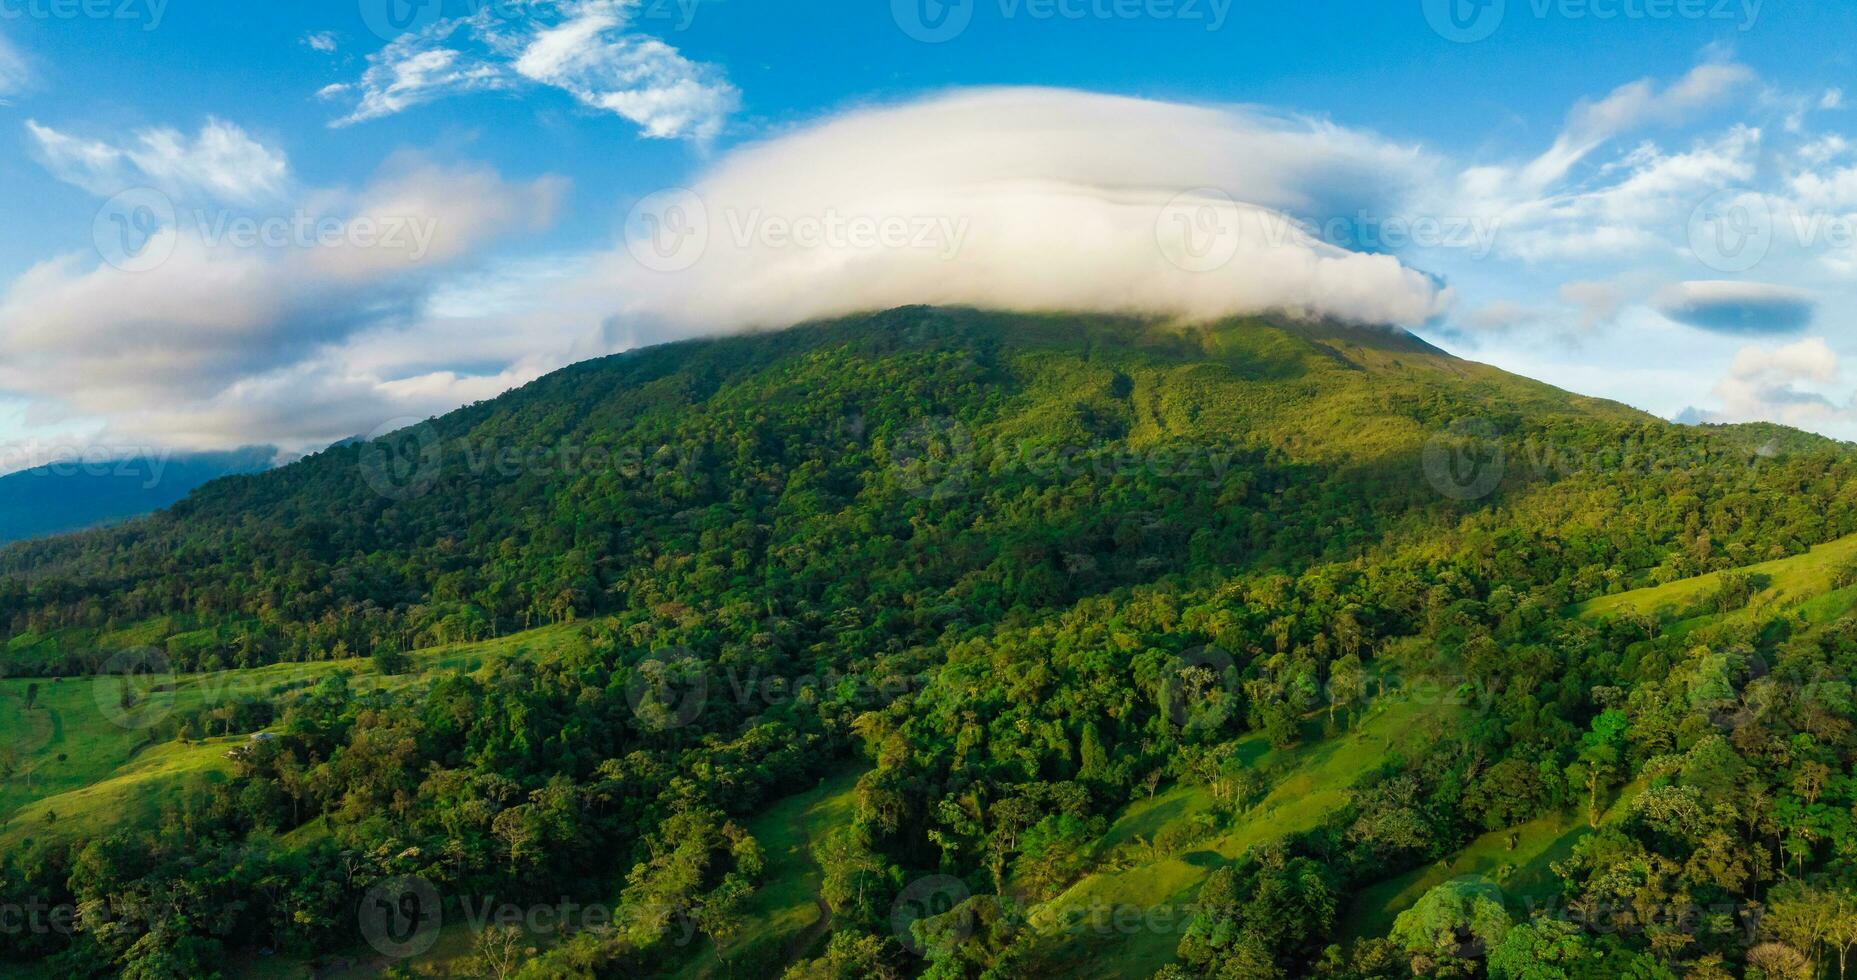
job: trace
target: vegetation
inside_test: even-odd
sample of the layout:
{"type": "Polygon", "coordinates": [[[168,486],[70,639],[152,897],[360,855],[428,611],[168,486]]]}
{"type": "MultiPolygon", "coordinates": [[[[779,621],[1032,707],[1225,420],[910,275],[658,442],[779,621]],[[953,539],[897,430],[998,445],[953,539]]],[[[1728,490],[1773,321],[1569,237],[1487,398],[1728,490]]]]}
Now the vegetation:
{"type": "Polygon", "coordinates": [[[1824,975],[1847,955],[1857,751],[1850,686],[1857,636],[1843,573],[1857,558],[1857,464],[1842,445],[1737,429],[1686,429],[1464,362],[1390,331],[1252,321],[1186,326],[1124,319],[907,309],[757,336],[675,345],[585,364],[375,443],[337,447],[280,471],[213,482],[171,511],[124,526],[0,551],[6,714],[34,780],[8,779],[0,904],[70,909],[72,927],[0,933],[0,958],[78,976],[187,977],[308,967],[542,976],[1339,976],[1824,975]]]}

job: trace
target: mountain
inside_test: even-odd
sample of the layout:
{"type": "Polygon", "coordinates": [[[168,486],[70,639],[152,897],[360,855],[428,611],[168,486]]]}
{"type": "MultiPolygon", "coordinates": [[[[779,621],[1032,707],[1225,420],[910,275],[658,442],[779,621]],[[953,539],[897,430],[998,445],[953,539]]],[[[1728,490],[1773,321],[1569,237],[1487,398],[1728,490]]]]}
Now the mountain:
{"type": "Polygon", "coordinates": [[[1415,969],[1549,977],[1559,957],[1617,976],[1747,969],[1750,946],[1627,928],[1583,930],[1555,909],[1625,907],[1636,922],[1671,922],[1670,902],[1785,912],[1820,907],[1843,862],[1857,740],[1847,716],[1857,572],[1841,539],[1857,533],[1857,461],[1841,443],[1721,437],[1458,359],[1393,329],[1257,318],[1209,323],[917,307],[604,357],[373,442],[336,446],[275,471],[213,481],[170,509],[124,526],[0,549],[0,620],[6,651],[0,730],[26,780],[0,781],[0,901],[139,910],[104,930],[0,936],[0,956],[92,974],[192,975],[247,959],[258,943],[305,973],[351,965],[483,975],[521,948],[537,976],[1410,976],[1415,969]],[[604,913],[557,930],[472,926],[492,904],[527,910],[564,898],[604,913]],[[1488,869],[1487,881],[1431,880],[1444,866],[1488,869]]]}
{"type": "Polygon", "coordinates": [[[784,549],[808,550],[807,584],[879,563],[919,563],[927,539],[956,546],[937,555],[940,584],[959,591],[934,601],[980,601],[972,583],[1016,537],[1037,554],[1004,594],[984,596],[993,613],[1025,601],[1040,606],[1186,569],[1184,523],[1086,576],[1066,567],[1063,549],[1090,550],[1126,535],[1130,504],[1104,500],[1077,480],[1133,461],[1122,477],[1183,518],[1218,529],[1243,507],[1273,511],[1272,524],[1254,531],[1223,528],[1235,548],[1220,559],[1251,566],[1349,555],[1420,513],[1443,518],[1457,507],[1429,485],[1421,452],[1456,419],[1474,418],[1492,426],[1574,426],[1597,420],[1664,431],[1651,417],[1455,359],[1405,333],[1374,328],[1236,321],[1189,329],[1131,318],[999,315],[968,310],[907,309],[769,334],[676,344],[579,364],[498,398],[366,444],[339,445],[276,472],[210,484],[168,512],[109,535],[0,552],[0,573],[35,569],[125,592],[189,597],[137,610],[260,624],[251,641],[294,660],[339,643],[363,651],[389,640],[409,648],[494,634],[607,610],[620,594],[674,594],[700,574],[702,590],[746,588],[738,570],[664,572],[665,555],[700,555],[727,544],[760,568],[784,549]],[[908,515],[972,491],[1003,507],[984,536],[946,522],[910,527],[908,515]],[[1346,498],[1347,519],[1323,528],[1303,507],[1318,489],[1346,498]],[[1199,492],[1201,481],[1232,481],[1234,467],[1248,474],[1223,507],[1199,492]],[[1040,513],[1019,500],[1052,494],[1075,514],[1040,513]],[[1205,470],[1192,479],[1161,472],[1171,466],[1205,470]]]}
{"type": "Polygon", "coordinates": [[[278,452],[272,447],[249,447],[226,452],[146,455],[106,460],[66,461],[0,476],[0,543],[97,527],[148,514],[176,503],[199,486],[224,476],[254,473],[271,468],[278,452]]]}

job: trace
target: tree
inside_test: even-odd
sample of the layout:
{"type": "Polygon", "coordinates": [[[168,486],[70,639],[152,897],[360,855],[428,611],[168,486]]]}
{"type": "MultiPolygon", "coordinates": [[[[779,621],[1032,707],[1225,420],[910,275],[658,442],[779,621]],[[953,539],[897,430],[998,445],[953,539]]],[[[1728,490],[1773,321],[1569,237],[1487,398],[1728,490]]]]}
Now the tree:
{"type": "Polygon", "coordinates": [[[1335,661],[1330,667],[1329,694],[1329,720],[1333,723],[1335,708],[1340,707],[1350,709],[1362,701],[1366,695],[1367,679],[1366,672],[1358,656],[1350,653],[1335,661]]]}
{"type": "Polygon", "coordinates": [[[1791,881],[1774,888],[1768,895],[1767,908],[1760,921],[1761,932],[1810,957],[1815,974],[1820,961],[1822,945],[1833,935],[1842,917],[1837,896],[1803,882],[1791,881]]]}
{"type": "Polygon", "coordinates": [[[1830,899],[1831,906],[1824,929],[1825,939],[1837,956],[1840,980],[1846,976],[1848,955],[1853,947],[1857,945],[1857,895],[1839,888],[1830,899]]]}
{"type": "Polygon", "coordinates": [[[384,643],[376,646],[371,657],[374,667],[380,674],[388,676],[400,675],[411,667],[411,659],[394,644],[384,643]]]}
{"type": "Polygon", "coordinates": [[[526,940],[521,928],[511,925],[493,925],[478,932],[473,943],[474,962],[478,975],[503,980],[514,976],[535,950],[526,948],[526,940]]]}
{"type": "Polygon", "coordinates": [[[1749,951],[1747,959],[1749,967],[1758,971],[1769,980],[1811,980],[1817,973],[1810,960],[1796,949],[1783,943],[1770,942],[1755,946],[1749,951]]]}
{"type": "Polygon", "coordinates": [[[1590,827],[1597,828],[1600,820],[1599,789],[1609,785],[1620,762],[1620,755],[1629,721],[1625,713],[1617,709],[1608,709],[1593,719],[1590,730],[1582,736],[1577,762],[1568,769],[1568,781],[1586,786],[1588,797],[1587,812],[1590,827]]]}
{"type": "Polygon", "coordinates": [[[1511,926],[1500,888],[1483,879],[1467,878],[1447,882],[1430,890],[1413,906],[1395,919],[1389,938],[1409,953],[1437,959],[1481,959],[1506,938],[1511,926]]]}
{"type": "Polygon", "coordinates": [[[884,871],[884,862],[870,849],[868,837],[862,828],[854,824],[830,829],[813,846],[813,856],[822,873],[820,895],[836,915],[855,910],[861,916],[871,911],[866,904],[867,893],[884,871]]]}
{"type": "Polygon", "coordinates": [[[906,974],[895,964],[893,949],[880,938],[842,929],[832,935],[824,955],[816,959],[798,962],[787,969],[781,980],[900,980],[906,974]]]}
{"type": "Polygon", "coordinates": [[[1491,980],[1568,980],[1574,975],[1572,971],[1595,958],[1596,954],[1581,927],[1576,924],[1552,918],[1542,918],[1520,924],[1510,929],[1488,952],[1486,965],[1491,980]]]}
{"type": "Polygon", "coordinates": [[[699,927],[712,943],[719,962],[726,962],[725,950],[745,924],[744,909],[754,890],[753,886],[738,874],[731,872],[717,888],[706,894],[695,910],[694,917],[699,927]]]}

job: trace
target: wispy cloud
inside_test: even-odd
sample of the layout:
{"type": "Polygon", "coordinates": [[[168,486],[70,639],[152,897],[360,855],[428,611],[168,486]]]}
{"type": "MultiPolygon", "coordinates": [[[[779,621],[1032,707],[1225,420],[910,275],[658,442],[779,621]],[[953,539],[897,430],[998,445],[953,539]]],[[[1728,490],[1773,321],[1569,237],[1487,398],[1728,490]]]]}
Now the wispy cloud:
{"type": "Polygon", "coordinates": [[[500,66],[479,60],[450,44],[454,36],[467,32],[470,21],[450,20],[399,37],[368,58],[369,65],[357,83],[326,86],[317,95],[330,100],[354,100],[354,111],[331,124],[342,126],[393,115],[407,109],[440,98],[466,92],[505,88],[514,83],[500,66]]]}
{"type": "Polygon", "coordinates": [[[4,35],[0,35],[0,104],[5,104],[7,99],[21,91],[28,82],[30,75],[24,59],[4,35]]]}
{"type": "Polygon", "coordinates": [[[468,17],[442,21],[397,38],[371,56],[360,80],[326,87],[318,94],[326,99],[353,100],[354,110],[332,123],[341,126],[384,117],[439,98],[472,91],[514,89],[526,85],[553,88],[569,94],[585,106],[617,115],[633,123],[649,138],[712,140],[739,106],[740,94],[719,67],[690,60],[669,44],[633,30],[639,0],[576,0],[521,7],[516,19],[505,19],[506,9],[489,6],[468,17]]]}
{"type": "Polygon", "coordinates": [[[237,125],[210,118],[191,139],[173,128],[142,129],[120,142],[79,138],[30,120],[25,124],[43,165],[57,178],[104,197],[135,187],[147,185],[178,196],[204,195],[220,201],[248,202],[277,197],[290,181],[286,155],[258,142],[237,125]]]}

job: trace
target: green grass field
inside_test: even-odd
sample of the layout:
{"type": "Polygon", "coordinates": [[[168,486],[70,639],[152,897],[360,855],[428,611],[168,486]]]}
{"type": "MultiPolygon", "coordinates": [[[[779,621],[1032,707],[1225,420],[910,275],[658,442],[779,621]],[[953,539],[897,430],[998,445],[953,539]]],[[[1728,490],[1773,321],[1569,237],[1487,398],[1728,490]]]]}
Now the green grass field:
{"type": "Polygon", "coordinates": [[[726,966],[717,960],[712,945],[702,938],[692,946],[687,963],[674,975],[680,978],[718,978],[734,976],[777,976],[783,966],[813,953],[829,935],[830,915],[820,896],[821,872],[811,853],[812,843],[827,831],[851,823],[855,801],[855,787],[862,769],[854,769],[826,778],[814,788],[782,800],[748,823],[746,830],[762,845],[768,861],[763,882],[748,904],[744,917],[747,925],[728,950],[726,966]]]}
{"type": "MultiPolygon", "coordinates": [[[[1309,742],[1281,751],[1269,749],[1258,735],[1241,741],[1238,751],[1256,765],[1287,774],[1266,797],[1232,825],[1177,854],[1167,855],[1126,868],[1088,875],[1056,897],[1032,909],[1030,921],[1039,934],[1034,955],[1040,975],[1097,978],[1147,976],[1174,961],[1177,944],[1190,919],[1188,909],[1209,874],[1262,842],[1311,829],[1346,803],[1351,786],[1382,762],[1392,744],[1424,737],[1427,719],[1458,710],[1421,699],[1390,697],[1368,713],[1353,730],[1329,739],[1309,742]]],[[[1111,845],[1153,838],[1164,829],[1212,811],[1212,799],[1203,787],[1177,786],[1164,794],[1131,805],[1105,835],[1111,845]]]]}
{"type": "Polygon", "coordinates": [[[118,678],[0,679],[0,686],[0,808],[0,846],[18,846],[30,839],[48,840],[109,830],[112,826],[149,822],[167,804],[178,800],[186,788],[221,778],[231,769],[225,751],[249,738],[250,732],[214,732],[194,743],[151,740],[150,728],[164,718],[235,699],[271,697],[313,683],[339,670],[391,690],[413,685],[440,671],[471,670],[496,657],[546,656],[568,644],[581,642],[572,627],[556,626],[475,644],[433,648],[414,655],[415,670],[384,678],[367,659],[274,665],[260,668],[159,678],[141,690],[135,706],[124,709],[120,695],[124,686],[118,678]]]}
{"type": "Polygon", "coordinates": [[[1702,607],[1721,587],[1724,573],[1719,572],[1597,599],[1578,607],[1577,614],[1588,616],[1612,616],[1634,613],[1658,619],[1742,619],[1801,605],[1825,620],[1845,613],[1857,599],[1857,587],[1833,590],[1837,573],[1857,561],[1857,534],[1820,545],[1803,554],[1736,569],[1766,581],[1766,587],[1743,609],[1718,618],[1702,607]]]}
{"type": "MultiPolygon", "coordinates": [[[[1474,876],[1490,880],[1502,888],[1518,918],[1530,906],[1548,906],[1559,890],[1550,865],[1569,856],[1575,843],[1592,831],[1584,818],[1569,812],[1545,816],[1519,826],[1485,834],[1452,856],[1360,891],[1349,905],[1340,930],[1344,940],[1386,935],[1398,914],[1412,907],[1432,888],[1455,879],[1474,876]]],[[[1621,788],[1601,820],[1602,826],[1622,818],[1625,806],[1645,788],[1639,783],[1621,788]]]]}

